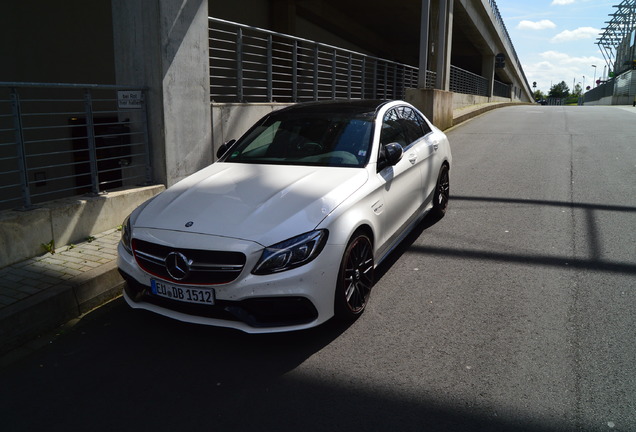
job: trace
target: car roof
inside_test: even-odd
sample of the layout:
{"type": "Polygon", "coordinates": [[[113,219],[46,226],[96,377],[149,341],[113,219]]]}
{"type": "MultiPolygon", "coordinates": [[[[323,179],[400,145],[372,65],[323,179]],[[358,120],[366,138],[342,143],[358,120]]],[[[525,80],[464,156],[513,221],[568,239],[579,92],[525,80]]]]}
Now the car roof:
{"type": "Polygon", "coordinates": [[[332,114],[345,114],[354,116],[368,114],[375,115],[381,107],[392,101],[389,100],[331,100],[324,101],[301,103],[296,104],[274,112],[273,115],[280,114],[332,114]]]}

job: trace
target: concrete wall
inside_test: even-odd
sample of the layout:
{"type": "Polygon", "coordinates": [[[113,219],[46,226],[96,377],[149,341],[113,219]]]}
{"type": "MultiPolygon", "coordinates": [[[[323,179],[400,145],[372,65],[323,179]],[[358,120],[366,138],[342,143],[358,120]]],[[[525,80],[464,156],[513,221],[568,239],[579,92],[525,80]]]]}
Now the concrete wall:
{"type": "Polygon", "coordinates": [[[453,93],[452,100],[452,109],[455,110],[470,106],[494,102],[510,102],[513,100],[511,98],[507,98],[495,96],[489,97],[473,95],[458,93],[453,93]]]}
{"type": "Polygon", "coordinates": [[[0,12],[0,81],[19,82],[45,82],[114,84],[114,60],[110,0],[67,0],[61,1],[39,0],[1,1],[0,12]]]}
{"type": "Polygon", "coordinates": [[[607,96],[593,101],[586,101],[585,100],[584,105],[592,106],[597,105],[613,105],[613,104],[615,97],[611,96],[607,96]]]}
{"type": "Polygon", "coordinates": [[[0,212],[0,242],[3,246],[0,250],[0,268],[42,254],[45,250],[42,245],[53,241],[56,248],[84,241],[91,235],[109,230],[120,225],[128,214],[142,203],[165,189],[162,185],[156,185],[112,192],[95,197],[80,197],[56,200],[29,211],[6,210],[0,212]]]}
{"type": "Polygon", "coordinates": [[[437,127],[442,130],[450,128],[453,124],[452,99],[453,93],[440,90],[428,89],[407,89],[405,100],[411,103],[417,108],[437,127]]]}

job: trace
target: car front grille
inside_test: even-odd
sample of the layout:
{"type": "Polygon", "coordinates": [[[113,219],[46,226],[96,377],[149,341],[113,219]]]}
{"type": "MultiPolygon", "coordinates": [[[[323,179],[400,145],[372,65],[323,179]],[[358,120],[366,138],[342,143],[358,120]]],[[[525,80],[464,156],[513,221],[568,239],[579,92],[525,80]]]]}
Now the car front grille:
{"type": "Polygon", "coordinates": [[[229,283],[237,278],[245,266],[246,258],[244,254],[239,252],[218,251],[176,248],[136,239],[133,239],[133,250],[136,261],[143,270],[161,279],[181,284],[209,285],[229,283]],[[177,279],[168,270],[167,258],[177,253],[188,260],[188,269],[178,276],[184,276],[177,279]]]}

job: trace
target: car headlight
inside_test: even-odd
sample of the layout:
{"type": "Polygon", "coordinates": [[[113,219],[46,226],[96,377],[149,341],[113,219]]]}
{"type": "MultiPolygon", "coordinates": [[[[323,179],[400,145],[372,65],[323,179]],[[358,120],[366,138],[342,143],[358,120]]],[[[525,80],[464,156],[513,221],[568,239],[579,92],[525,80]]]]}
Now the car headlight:
{"type": "Polygon", "coordinates": [[[294,237],[274,245],[265,248],[260,259],[251,273],[258,275],[264,275],[284,271],[304,265],[313,260],[322,250],[326,242],[328,235],[327,230],[318,230],[294,237]]]}
{"type": "Polygon", "coordinates": [[[131,240],[132,238],[132,229],[130,220],[130,216],[127,216],[122,225],[121,234],[121,241],[122,245],[126,251],[132,254],[131,240]]]}

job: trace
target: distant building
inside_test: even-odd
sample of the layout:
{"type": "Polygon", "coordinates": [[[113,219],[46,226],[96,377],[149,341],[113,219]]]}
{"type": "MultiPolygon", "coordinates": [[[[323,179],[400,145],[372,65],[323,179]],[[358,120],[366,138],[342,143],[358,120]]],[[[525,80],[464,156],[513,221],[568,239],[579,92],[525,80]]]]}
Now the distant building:
{"type": "Polygon", "coordinates": [[[606,61],[603,75],[598,78],[599,85],[593,88],[585,94],[585,103],[591,105],[599,104],[606,105],[632,105],[636,99],[636,0],[623,0],[619,5],[615,5],[616,11],[610,15],[611,19],[603,30],[596,42],[606,61]]]}

